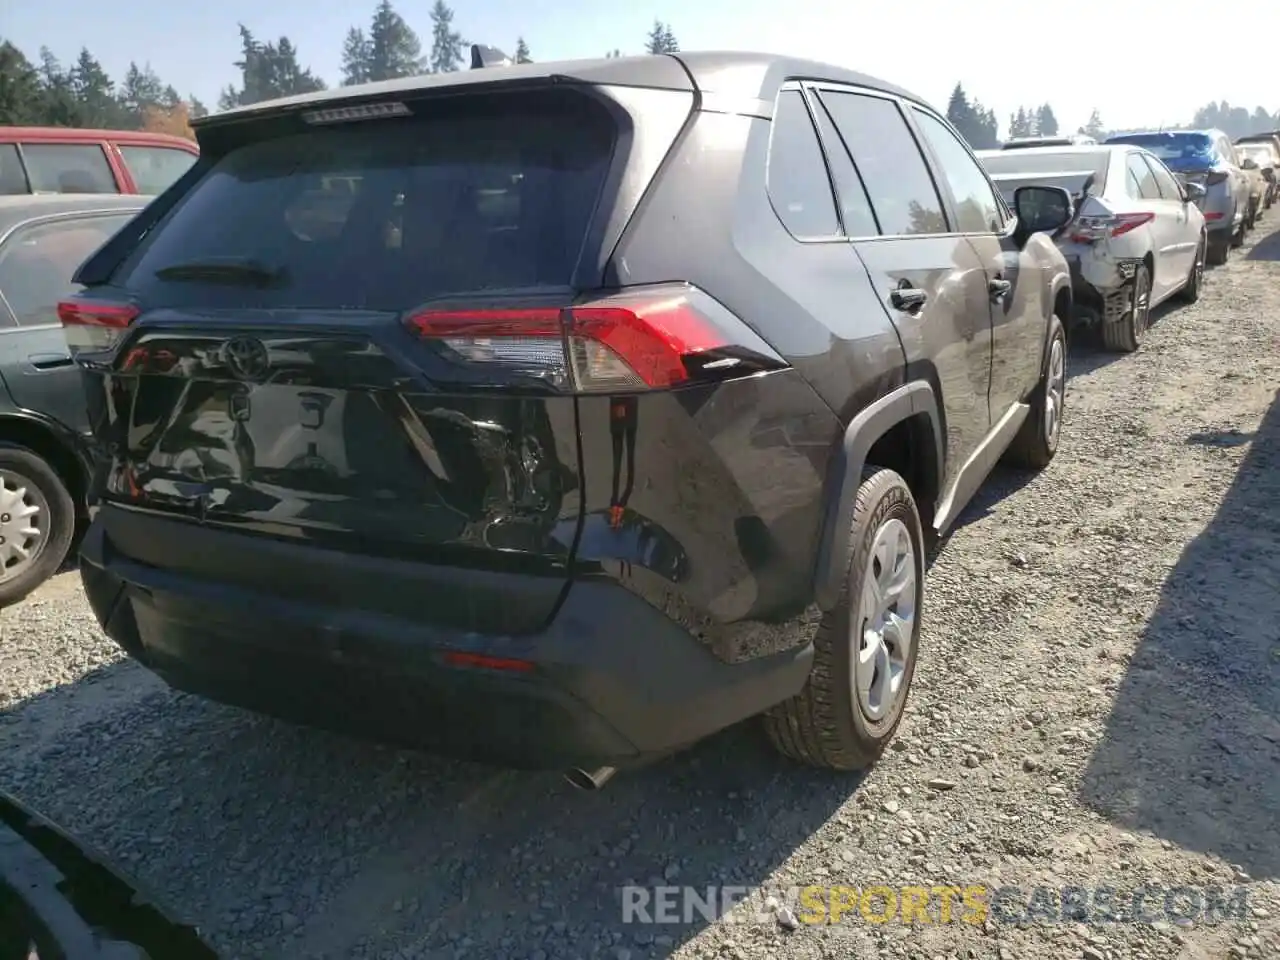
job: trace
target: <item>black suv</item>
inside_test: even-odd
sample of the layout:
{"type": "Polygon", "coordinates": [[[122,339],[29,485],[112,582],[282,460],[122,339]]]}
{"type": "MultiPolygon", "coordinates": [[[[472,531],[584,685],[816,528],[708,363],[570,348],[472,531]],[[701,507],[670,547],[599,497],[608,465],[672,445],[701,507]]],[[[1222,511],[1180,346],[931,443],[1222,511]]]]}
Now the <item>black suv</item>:
{"type": "Polygon", "coordinates": [[[514,766],[563,769],[597,785],[618,765],[668,752],[759,712],[787,755],[839,769],[868,764],[896,729],[917,657],[926,527],[945,531],[1006,448],[1022,464],[1047,465],[1059,441],[1070,292],[1067,265],[1045,235],[1071,215],[1065,192],[1027,187],[1013,217],[960,137],[922,100],[868,77],[819,64],[751,54],[684,54],[487,69],[378,83],[241,108],[199,121],[200,162],[80,269],[86,290],[59,307],[69,340],[89,378],[102,505],[81,549],[84,588],[108,635],[173,686],[276,715],[514,766]]]}

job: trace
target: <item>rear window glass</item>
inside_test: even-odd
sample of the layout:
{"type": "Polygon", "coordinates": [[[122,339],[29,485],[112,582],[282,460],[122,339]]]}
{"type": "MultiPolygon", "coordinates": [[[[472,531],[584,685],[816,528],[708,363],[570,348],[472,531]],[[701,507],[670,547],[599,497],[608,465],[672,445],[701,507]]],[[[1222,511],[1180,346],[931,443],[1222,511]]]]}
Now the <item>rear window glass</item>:
{"type": "Polygon", "coordinates": [[[174,305],[242,306],[405,310],[434,297],[502,289],[570,284],[612,154],[615,126],[602,108],[578,93],[565,92],[463,98],[437,108],[431,116],[340,124],[238,147],[217,161],[123,267],[117,280],[149,300],[174,305]],[[219,265],[220,282],[190,270],[176,280],[168,267],[219,265]],[[250,264],[260,279],[236,278],[235,265],[250,264]]]}
{"type": "Polygon", "coordinates": [[[1156,134],[1154,135],[1134,135],[1109,138],[1108,143],[1122,143],[1142,146],[1165,162],[1201,158],[1214,152],[1212,140],[1207,134],[1156,134]]]}
{"type": "Polygon", "coordinates": [[[980,161],[991,175],[1016,174],[1084,174],[1093,173],[1101,179],[1106,170],[1108,155],[1106,151],[1086,152],[1040,152],[1011,151],[990,154],[984,153],[979,155],[980,161]]]}
{"type": "Polygon", "coordinates": [[[141,195],[158,195],[185,173],[196,161],[197,157],[192,153],[176,148],[130,145],[121,144],[118,148],[141,195]]]}

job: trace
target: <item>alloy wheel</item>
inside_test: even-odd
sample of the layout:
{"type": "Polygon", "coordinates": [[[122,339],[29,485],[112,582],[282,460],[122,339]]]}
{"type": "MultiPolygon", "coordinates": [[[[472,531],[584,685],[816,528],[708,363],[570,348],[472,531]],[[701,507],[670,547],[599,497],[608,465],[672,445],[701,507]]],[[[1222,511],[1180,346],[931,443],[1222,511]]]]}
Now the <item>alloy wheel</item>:
{"type": "Polygon", "coordinates": [[[854,650],[852,677],[854,700],[868,721],[875,723],[890,715],[906,691],[907,666],[910,660],[919,601],[920,584],[917,576],[915,552],[910,532],[903,521],[893,518],[884,522],[876,532],[861,586],[859,615],[851,620],[851,644],[854,650]]]}

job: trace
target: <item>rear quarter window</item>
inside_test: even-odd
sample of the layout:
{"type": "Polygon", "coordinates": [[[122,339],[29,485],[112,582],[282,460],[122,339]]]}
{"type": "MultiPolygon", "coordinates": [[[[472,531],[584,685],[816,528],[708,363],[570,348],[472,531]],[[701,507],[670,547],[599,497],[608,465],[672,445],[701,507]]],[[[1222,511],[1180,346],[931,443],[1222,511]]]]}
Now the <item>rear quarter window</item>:
{"type": "Polygon", "coordinates": [[[120,144],[118,148],[140,194],[155,195],[161,193],[186,172],[197,160],[196,154],[177,148],[120,144]]]}
{"type": "Polygon", "coordinates": [[[564,286],[571,283],[611,159],[617,129],[603,108],[578,92],[462,97],[426,116],[335,125],[238,147],[219,159],[122,267],[115,280],[150,299],[168,304],[404,310],[436,297],[502,289],[564,286]],[[263,285],[160,279],[155,272],[174,265],[249,260],[276,273],[276,282],[263,285]]]}

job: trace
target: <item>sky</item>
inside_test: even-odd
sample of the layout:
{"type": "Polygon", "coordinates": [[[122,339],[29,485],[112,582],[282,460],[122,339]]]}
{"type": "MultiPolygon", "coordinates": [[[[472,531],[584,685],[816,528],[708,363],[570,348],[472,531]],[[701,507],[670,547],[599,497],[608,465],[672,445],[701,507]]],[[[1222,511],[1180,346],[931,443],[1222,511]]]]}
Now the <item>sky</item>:
{"type": "MultiPolygon", "coordinates": [[[[615,48],[638,54],[655,17],[671,24],[683,50],[753,50],[801,56],[854,69],[904,86],[942,108],[956,82],[995,111],[1003,129],[1017,106],[1050,103],[1064,131],[1084,125],[1095,107],[1108,128],[1187,123],[1196,109],[1211,100],[1280,111],[1280,57],[1280,0],[1235,0],[1230,6],[1231,29],[1209,31],[1213,10],[1146,1],[1074,0],[1068,4],[1031,0],[918,0],[877,5],[856,0],[650,0],[647,4],[602,0],[454,0],[455,25],[467,42],[483,42],[512,54],[521,34],[538,61],[600,56],[615,48]],[[1243,45],[1252,37],[1269,38],[1253,50],[1243,45]]],[[[66,63],[86,45],[115,79],[122,77],[131,60],[150,64],[163,81],[213,107],[220,89],[238,79],[232,63],[239,55],[239,21],[265,40],[287,35],[300,51],[300,60],[332,85],[339,83],[341,41],[349,26],[366,26],[376,0],[221,0],[215,3],[133,0],[120,6],[95,0],[6,0],[0,3],[0,33],[35,60],[42,44],[66,63]]],[[[431,0],[402,0],[394,5],[429,49],[431,0]]]]}

